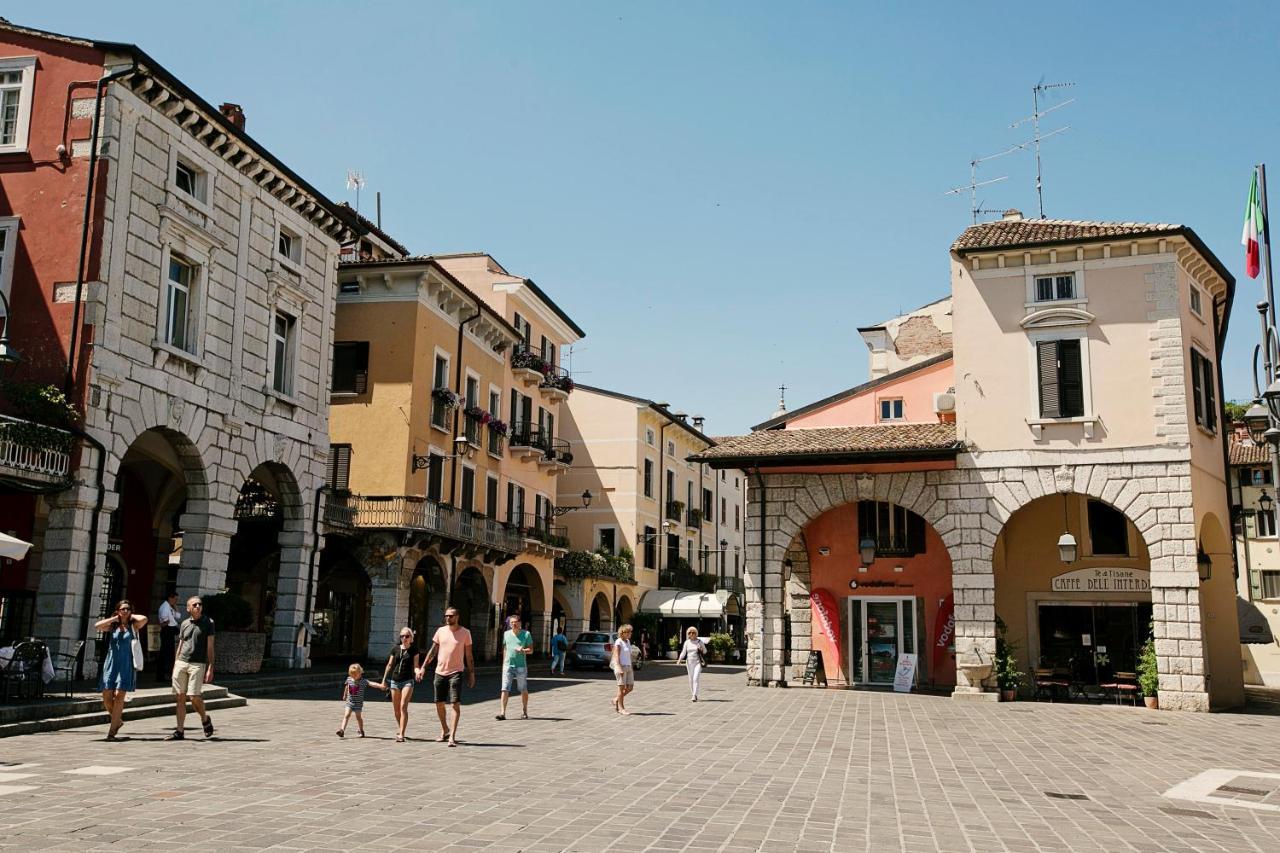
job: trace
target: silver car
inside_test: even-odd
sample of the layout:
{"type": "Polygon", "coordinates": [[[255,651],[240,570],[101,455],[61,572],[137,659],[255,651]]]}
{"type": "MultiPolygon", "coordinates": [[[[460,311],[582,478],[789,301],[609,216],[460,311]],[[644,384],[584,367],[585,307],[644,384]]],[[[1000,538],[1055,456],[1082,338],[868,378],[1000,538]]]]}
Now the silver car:
{"type": "MultiPolygon", "coordinates": [[[[567,656],[567,662],[570,668],[596,667],[602,669],[608,666],[611,658],[611,647],[618,637],[617,632],[590,631],[580,633],[570,646],[567,656]]],[[[633,643],[630,645],[633,669],[639,670],[644,666],[640,648],[633,643]]]]}

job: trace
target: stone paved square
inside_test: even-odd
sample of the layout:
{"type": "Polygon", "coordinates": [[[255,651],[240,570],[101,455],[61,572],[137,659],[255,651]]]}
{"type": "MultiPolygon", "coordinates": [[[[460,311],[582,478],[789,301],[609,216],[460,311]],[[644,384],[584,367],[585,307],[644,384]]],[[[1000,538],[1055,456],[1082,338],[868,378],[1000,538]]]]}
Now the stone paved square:
{"type": "Polygon", "coordinates": [[[1242,777],[1280,768],[1280,716],[1151,712],[1138,707],[967,703],[935,696],[829,690],[748,688],[741,670],[715,666],[703,679],[703,702],[690,703],[681,666],[652,665],[640,673],[630,719],[611,712],[611,679],[594,673],[532,678],[532,720],[495,721],[497,676],[484,676],[466,698],[458,750],[430,741],[439,730],[423,690],[414,704],[409,743],[395,744],[390,704],[375,694],[366,705],[367,738],[338,740],[340,679],[332,690],[251,701],[249,707],[215,713],[215,739],[164,743],[172,717],[128,722],[122,743],[104,743],[104,727],[65,730],[0,740],[0,763],[24,764],[22,785],[0,796],[0,849],[82,851],[184,846],[217,851],[265,850],[592,851],[976,851],[1274,851],[1280,848],[1280,813],[1165,798],[1165,791],[1211,768],[1229,768],[1242,777]],[[130,768],[111,777],[70,774],[89,767],[130,768]]]}

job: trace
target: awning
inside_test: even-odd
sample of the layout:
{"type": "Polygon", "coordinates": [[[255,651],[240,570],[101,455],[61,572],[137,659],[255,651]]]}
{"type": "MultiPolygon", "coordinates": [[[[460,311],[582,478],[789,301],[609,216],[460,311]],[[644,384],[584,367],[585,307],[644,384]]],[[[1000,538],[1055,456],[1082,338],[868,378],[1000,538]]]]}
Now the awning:
{"type": "Polygon", "coordinates": [[[714,593],[704,593],[667,589],[646,591],[639,608],[639,612],[658,614],[665,617],[696,618],[722,618],[724,614],[724,601],[728,599],[729,593],[725,591],[714,593]]]}
{"type": "Polygon", "coordinates": [[[1265,614],[1253,603],[1237,596],[1237,610],[1239,626],[1240,642],[1246,644],[1261,644],[1273,642],[1273,634],[1265,614]]]}
{"type": "Polygon", "coordinates": [[[31,547],[31,543],[16,538],[0,532],[0,557],[18,560],[24,559],[28,551],[31,547]]]}

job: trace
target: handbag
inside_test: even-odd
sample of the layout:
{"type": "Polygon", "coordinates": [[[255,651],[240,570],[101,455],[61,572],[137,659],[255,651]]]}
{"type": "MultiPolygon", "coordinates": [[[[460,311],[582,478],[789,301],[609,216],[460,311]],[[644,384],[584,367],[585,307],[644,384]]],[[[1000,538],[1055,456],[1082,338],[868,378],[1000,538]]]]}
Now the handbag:
{"type": "Polygon", "coordinates": [[[142,671],[145,667],[145,658],[140,639],[136,631],[133,630],[131,642],[134,671],[142,671]]]}

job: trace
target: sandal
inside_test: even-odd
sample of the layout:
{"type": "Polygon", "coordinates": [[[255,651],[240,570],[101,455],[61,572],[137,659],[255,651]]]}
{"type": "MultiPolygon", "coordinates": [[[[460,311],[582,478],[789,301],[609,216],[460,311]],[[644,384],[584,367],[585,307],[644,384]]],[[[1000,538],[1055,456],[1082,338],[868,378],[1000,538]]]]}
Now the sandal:
{"type": "Polygon", "coordinates": [[[449,738],[450,733],[446,731],[441,734],[437,739],[436,737],[436,742],[446,742],[449,738]]]}
{"type": "Polygon", "coordinates": [[[396,743],[402,743],[406,740],[405,739],[403,735],[397,735],[395,739],[396,743]]]}
{"type": "Polygon", "coordinates": [[[164,739],[167,741],[180,741],[185,739],[184,729],[176,729],[164,739]]]}
{"type": "Polygon", "coordinates": [[[524,720],[528,720],[530,716],[526,713],[528,712],[523,712],[521,715],[520,719],[524,720]]]}
{"type": "Polygon", "coordinates": [[[202,727],[206,738],[211,737],[214,731],[214,727],[211,720],[211,716],[206,715],[202,723],[202,727]]]}
{"type": "Polygon", "coordinates": [[[457,747],[458,746],[458,742],[456,740],[450,739],[447,745],[451,748],[457,747]]]}
{"type": "Polygon", "coordinates": [[[495,715],[495,720],[502,721],[506,720],[505,714],[499,714],[495,715]]]}
{"type": "Polygon", "coordinates": [[[363,730],[359,730],[358,732],[358,736],[359,738],[363,738],[366,736],[364,731],[363,730]]]}
{"type": "Polygon", "coordinates": [[[344,730],[340,729],[336,731],[336,735],[340,738],[344,738],[344,730]]]}

